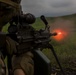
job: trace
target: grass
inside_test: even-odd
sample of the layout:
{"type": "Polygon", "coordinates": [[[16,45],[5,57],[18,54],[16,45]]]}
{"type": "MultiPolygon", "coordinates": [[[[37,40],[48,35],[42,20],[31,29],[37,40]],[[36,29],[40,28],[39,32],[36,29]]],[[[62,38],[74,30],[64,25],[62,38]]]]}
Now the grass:
{"type": "Polygon", "coordinates": [[[46,28],[45,27],[44,23],[39,19],[41,18],[37,18],[35,23],[32,25],[36,30],[42,29],[46,28]]]}
{"type": "MultiPolygon", "coordinates": [[[[75,67],[76,63],[76,33],[74,33],[74,34],[66,39],[62,40],[64,41],[58,41],[60,42],[53,40],[55,39],[51,38],[52,40],[50,43],[52,44],[54,48],[60,62],[64,68],[71,68],[76,70],[76,65],[75,67]]],[[[46,49],[44,49],[43,52],[50,60],[53,67],[54,66],[58,67],[57,63],[51,51],[52,50],[46,49]]],[[[38,17],[36,21],[32,26],[37,30],[38,30],[42,28],[43,30],[45,27],[45,26],[43,22],[42,22],[38,17]]],[[[8,27],[8,25],[7,25],[3,28],[3,32],[6,32],[8,27]]],[[[50,18],[48,21],[50,22],[50,18]]],[[[52,22],[53,22],[53,21],[52,20],[52,22]]]]}
{"type": "MultiPolygon", "coordinates": [[[[52,44],[54,48],[60,62],[62,66],[62,67],[67,68],[75,69],[76,71],[76,65],[75,67],[76,63],[76,33],[75,31],[73,35],[68,37],[67,35],[68,38],[63,40],[64,41],[58,41],[60,42],[53,40],[55,39],[51,38],[52,40],[50,43],[52,44]]],[[[58,67],[57,63],[52,53],[49,49],[44,49],[43,52],[50,60],[53,67],[54,66],[58,67]]],[[[39,17],[34,25],[35,26],[37,27],[34,27],[38,29],[37,30],[41,28],[44,28],[44,25],[41,21],[40,23],[39,17]],[[40,26],[39,27],[39,25],[40,25],[40,26]],[[43,26],[42,27],[42,25],[43,25],[43,26]]],[[[50,22],[49,19],[48,21],[50,22]]]]}

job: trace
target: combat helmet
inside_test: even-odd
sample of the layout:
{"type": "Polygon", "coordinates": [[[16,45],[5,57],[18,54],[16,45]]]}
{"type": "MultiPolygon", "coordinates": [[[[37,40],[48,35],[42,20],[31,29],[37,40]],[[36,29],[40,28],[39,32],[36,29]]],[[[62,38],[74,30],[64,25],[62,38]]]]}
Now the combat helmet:
{"type": "Polygon", "coordinates": [[[2,27],[11,20],[11,18],[19,13],[21,9],[21,5],[20,4],[21,0],[0,0],[0,31],[2,27]]]}
{"type": "Polygon", "coordinates": [[[19,8],[21,0],[0,0],[0,2],[10,5],[16,8],[19,8]]]}

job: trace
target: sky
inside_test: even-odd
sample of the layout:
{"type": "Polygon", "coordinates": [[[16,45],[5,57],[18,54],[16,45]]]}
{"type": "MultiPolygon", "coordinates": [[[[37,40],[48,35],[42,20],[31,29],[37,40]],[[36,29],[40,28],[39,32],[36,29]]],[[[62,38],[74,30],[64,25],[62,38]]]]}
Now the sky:
{"type": "Polygon", "coordinates": [[[36,16],[38,17],[42,15],[49,16],[49,17],[53,16],[51,17],[56,16],[60,16],[67,15],[71,14],[76,13],[76,0],[22,0],[21,5],[22,5],[22,9],[24,13],[31,13],[36,16]]]}

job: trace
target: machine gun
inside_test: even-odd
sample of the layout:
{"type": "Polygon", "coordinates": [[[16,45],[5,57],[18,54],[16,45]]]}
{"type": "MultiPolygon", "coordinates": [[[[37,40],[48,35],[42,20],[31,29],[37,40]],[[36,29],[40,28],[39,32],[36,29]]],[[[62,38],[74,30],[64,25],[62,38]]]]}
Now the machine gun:
{"type": "MultiPolygon", "coordinates": [[[[32,53],[33,51],[34,56],[35,54],[34,60],[36,64],[34,65],[36,66],[35,69],[35,75],[44,75],[42,74],[46,75],[50,75],[51,74],[50,72],[51,70],[50,65],[50,61],[47,57],[46,59],[45,55],[40,51],[45,48],[49,48],[52,52],[55,57],[56,60],[63,74],[64,75],[65,75],[65,74],[62,68],[55,52],[53,47],[50,43],[51,40],[50,37],[53,36],[57,35],[57,33],[50,33],[49,27],[48,23],[45,18],[43,14],[41,17],[40,17],[42,21],[43,21],[45,25],[45,29],[44,30],[40,29],[41,30],[35,30],[30,24],[34,23],[35,21],[35,17],[31,14],[21,14],[23,15],[19,15],[19,16],[14,18],[10,23],[10,25],[8,29],[9,34],[7,35],[9,36],[14,40],[18,42],[19,44],[17,46],[17,52],[13,54],[18,54],[23,53],[29,50],[31,50],[32,53]],[[30,45],[28,47],[24,45],[28,44],[30,45]],[[19,52],[19,50],[22,50],[22,52],[19,52]],[[41,68],[42,71],[40,71],[40,67],[41,68]],[[38,62],[38,61],[42,61],[39,63],[38,62]],[[39,64],[41,64],[39,67],[38,63],[39,64]],[[27,29],[28,31],[28,32],[26,31],[27,29]],[[44,72],[48,71],[47,72],[47,73],[44,72]],[[46,66],[45,68],[43,67],[46,66]],[[27,37],[26,35],[27,33],[27,37]],[[43,63],[42,65],[41,63],[43,63]],[[28,35],[29,34],[31,35],[28,35]]],[[[10,59],[8,55],[8,65],[9,63],[10,65],[8,66],[9,70],[11,65],[9,62],[10,61],[9,58],[10,59]]]]}

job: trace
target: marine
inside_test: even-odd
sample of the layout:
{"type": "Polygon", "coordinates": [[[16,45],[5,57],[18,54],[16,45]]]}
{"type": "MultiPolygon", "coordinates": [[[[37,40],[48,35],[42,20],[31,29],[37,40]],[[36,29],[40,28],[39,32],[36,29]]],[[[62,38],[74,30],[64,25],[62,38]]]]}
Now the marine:
{"type": "MultiPolygon", "coordinates": [[[[17,41],[14,40],[10,37],[5,35],[7,34],[3,33],[2,34],[2,29],[4,25],[5,25],[9,22],[10,22],[13,17],[16,16],[21,13],[21,3],[20,5],[21,1],[22,0],[0,0],[0,75],[6,75],[6,68],[4,60],[7,55],[7,54],[12,55],[13,55],[12,57],[12,72],[10,72],[14,75],[34,75],[34,62],[32,58],[33,58],[33,55],[30,51],[22,53],[18,55],[14,55],[13,54],[16,50],[17,52],[17,47],[16,46],[18,45],[17,41]]],[[[26,33],[28,30],[29,29],[26,29],[26,33]]],[[[26,35],[27,37],[27,34],[26,35]]]]}

